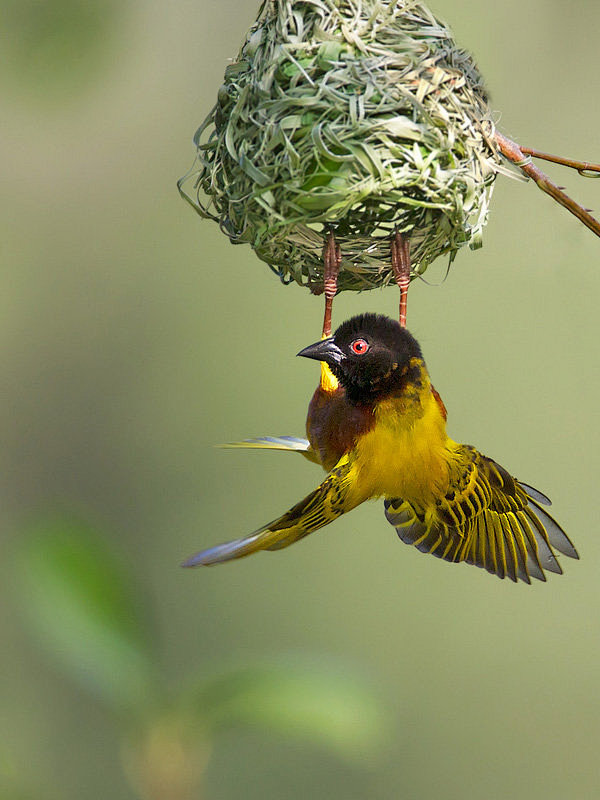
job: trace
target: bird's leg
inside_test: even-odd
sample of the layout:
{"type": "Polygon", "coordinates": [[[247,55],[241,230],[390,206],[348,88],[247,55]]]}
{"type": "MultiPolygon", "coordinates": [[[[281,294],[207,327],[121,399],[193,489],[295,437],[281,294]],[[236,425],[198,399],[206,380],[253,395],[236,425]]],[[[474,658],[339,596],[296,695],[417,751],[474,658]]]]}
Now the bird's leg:
{"type": "Polygon", "coordinates": [[[341,264],[341,249],[337,244],[333,231],[330,231],[327,236],[323,252],[324,270],[324,277],[323,281],[325,300],[325,308],[322,334],[323,338],[331,337],[332,319],[332,309],[333,299],[337,291],[337,280],[341,264]]]}
{"type": "Polygon", "coordinates": [[[399,319],[400,324],[404,329],[406,326],[407,296],[410,283],[411,265],[409,240],[403,237],[399,230],[396,230],[391,243],[391,262],[395,280],[400,290],[399,319]]]}

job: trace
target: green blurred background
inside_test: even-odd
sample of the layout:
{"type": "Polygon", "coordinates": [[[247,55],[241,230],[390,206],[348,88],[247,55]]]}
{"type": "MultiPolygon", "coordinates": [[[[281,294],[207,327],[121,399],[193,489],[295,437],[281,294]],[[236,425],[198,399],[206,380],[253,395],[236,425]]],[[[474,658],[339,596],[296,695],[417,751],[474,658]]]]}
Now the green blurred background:
{"type": "MultiPolygon", "coordinates": [[[[246,533],[290,506],[321,480],[316,467],[292,455],[214,450],[214,444],[262,434],[301,434],[318,367],[293,356],[320,333],[322,302],[294,285],[285,289],[247,247],[233,248],[213,223],[199,220],[176,193],[175,181],[193,163],[192,135],[213,101],[223,72],[257,11],[258,0],[175,2],[140,0],[3,0],[4,41],[0,58],[2,172],[0,334],[3,416],[1,628],[0,773],[8,774],[13,798],[133,798],[119,764],[120,735],[114,715],[46,657],[22,618],[20,588],[9,555],[44,519],[75,519],[98,530],[129,568],[156,626],[153,635],[168,682],[280,657],[343,665],[364,675],[392,718],[381,744],[345,760],[319,744],[249,727],[232,728],[215,743],[202,785],[204,798],[415,798],[557,799],[594,797],[598,786],[599,704],[598,539],[595,534],[598,458],[600,241],[534,187],[499,178],[482,251],[461,253],[443,286],[412,285],[408,324],[421,342],[433,378],[449,409],[451,436],[476,446],[552,497],[556,514],[579,548],[582,562],[564,561],[566,575],[531,587],[500,582],[480,570],[438,562],[400,544],[378,505],[367,505],[297,547],[210,570],[181,571],[179,560],[204,546],[246,533]]],[[[599,160],[598,45],[600,6],[595,0],[434,1],[431,8],[451,23],[459,41],[477,56],[505,132],[525,145],[582,159],[599,160]]],[[[340,296],[335,305],[335,323],[363,309],[396,314],[397,293],[392,290],[340,296]]],[[[586,206],[599,208],[600,184],[560,169],[547,170],[586,206]]],[[[425,277],[441,281],[445,265],[439,261],[425,277]]]]}

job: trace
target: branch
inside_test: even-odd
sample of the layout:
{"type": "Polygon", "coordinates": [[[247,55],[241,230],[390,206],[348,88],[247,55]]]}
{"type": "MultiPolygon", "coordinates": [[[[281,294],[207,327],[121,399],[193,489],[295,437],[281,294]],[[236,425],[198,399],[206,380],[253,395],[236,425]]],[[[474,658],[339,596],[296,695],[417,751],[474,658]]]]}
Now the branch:
{"type": "Polygon", "coordinates": [[[502,154],[526,175],[534,180],[540,189],[549,195],[576,217],[595,234],[600,237],[600,222],[593,217],[590,213],[568,195],[532,162],[532,156],[574,168],[584,175],[589,172],[600,173],[600,166],[586,162],[580,162],[546,154],[527,148],[522,147],[512,140],[496,131],[495,139],[502,154]]]}

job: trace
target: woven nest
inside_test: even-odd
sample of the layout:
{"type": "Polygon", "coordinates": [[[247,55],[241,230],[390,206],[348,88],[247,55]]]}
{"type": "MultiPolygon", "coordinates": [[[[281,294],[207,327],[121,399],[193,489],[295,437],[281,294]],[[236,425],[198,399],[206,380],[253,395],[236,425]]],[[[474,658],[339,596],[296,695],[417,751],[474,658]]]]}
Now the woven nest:
{"type": "Polygon", "coordinates": [[[462,245],[480,246],[499,157],[492,142],[493,127],[485,87],[470,54],[458,48],[449,29],[420,2],[406,0],[266,0],[238,56],[228,68],[215,106],[196,133],[197,163],[179,184],[194,188],[184,193],[201,215],[216,220],[233,243],[247,243],[286,283],[293,280],[318,292],[323,278],[322,254],[324,235],[332,228],[344,254],[338,285],[341,290],[365,290],[393,281],[390,265],[390,238],[396,229],[410,236],[413,275],[421,274],[436,257],[448,253],[451,260],[462,245]]]}

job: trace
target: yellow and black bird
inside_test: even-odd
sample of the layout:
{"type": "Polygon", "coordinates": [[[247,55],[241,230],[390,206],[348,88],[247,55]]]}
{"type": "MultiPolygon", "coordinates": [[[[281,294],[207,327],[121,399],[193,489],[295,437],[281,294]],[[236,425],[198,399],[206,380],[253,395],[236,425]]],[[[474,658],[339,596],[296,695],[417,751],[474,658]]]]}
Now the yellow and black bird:
{"type": "Polygon", "coordinates": [[[342,323],[333,336],[309,346],[297,355],[322,361],[322,379],[310,403],[307,421],[308,441],[291,437],[269,437],[244,443],[248,446],[299,451],[329,472],[322,484],[285,514],[246,537],[202,551],[184,562],[184,566],[212,565],[246,556],[260,550],[279,550],[321,528],[368,499],[384,498],[385,515],[403,541],[447,561],[474,564],[501,578],[530,583],[532,578],[545,580],[544,571],[562,573],[554,551],[578,559],[577,551],[558,523],[542,508],[551,502],[541,492],[511,476],[504,468],[472,447],[451,440],[446,433],[446,408],[432,385],[418,342],[404,327],[387,317],[365,313],[342,323]]]}

